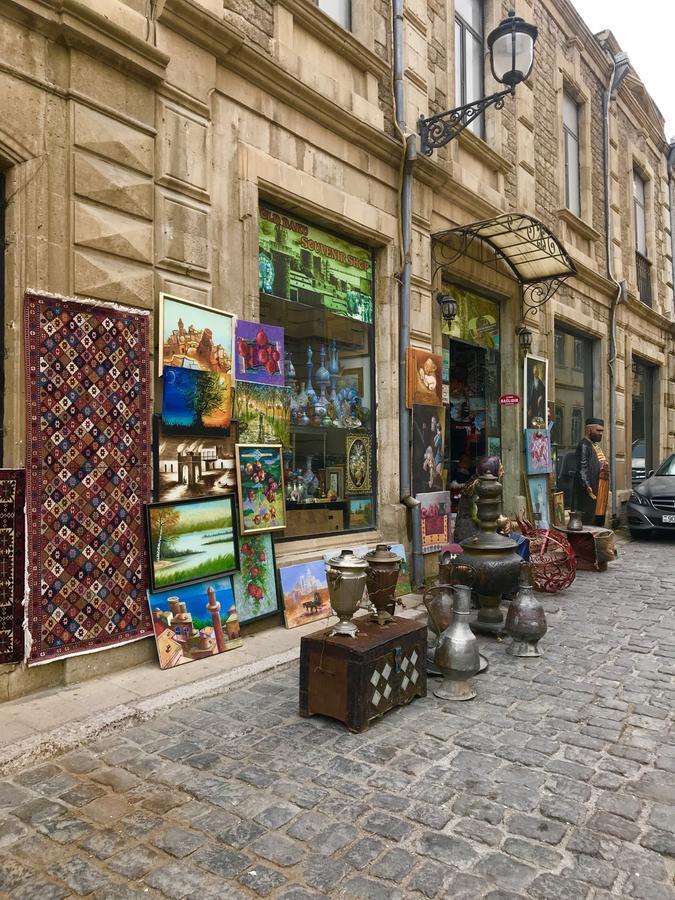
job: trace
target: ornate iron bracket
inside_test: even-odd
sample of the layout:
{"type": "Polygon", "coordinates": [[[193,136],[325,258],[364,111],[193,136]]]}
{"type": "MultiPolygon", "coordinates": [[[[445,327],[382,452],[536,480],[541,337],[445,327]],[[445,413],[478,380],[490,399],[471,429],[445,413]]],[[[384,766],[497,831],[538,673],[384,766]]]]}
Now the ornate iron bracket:
{"type": "Polygon", "coordinates": [[[549,280],[526,284],[522,286],[522,319],[523,323],[527,324],[529,315],[536,316],[540,308],[548,302],[565,282],[569,276],[565,275],[560,277],[553,278],[549,280]]]}
{"type": "Polygon", "coordinates": [[[445,146],[468,126],[488,108],[494,106],[498,109],[503,108],[505,97],[516,92],[514,88],[509,88],[490,96],[466,105],[428,117],[420,116],[418,120],[418,132],[421,138],[421,147],[423,154],[430,156],[434,150],[445,146]]]}

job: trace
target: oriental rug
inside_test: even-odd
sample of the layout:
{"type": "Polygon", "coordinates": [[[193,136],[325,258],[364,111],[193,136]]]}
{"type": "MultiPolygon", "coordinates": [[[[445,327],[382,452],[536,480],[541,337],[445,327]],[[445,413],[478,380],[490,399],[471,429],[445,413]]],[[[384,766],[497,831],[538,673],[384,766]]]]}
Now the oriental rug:
{"type": "Polygon", "coordinates": [[[0,470],[0,663],[16,662],[23,659],[23,631],[24,609],[23,604],[25,581],[25,470],[0,470]]]}
{"type": "Polygon", "coordinates": [[[149,499],[149,315],[141,311],[95,301],[79,301],[30,292],[25,297],[28,417],[27,424],[27,504],[29,597],[25,657],[31,665],[74,654],[91,652],[153,634],[146,603],[147,567],[143,522],[144,505],[149,499]]]}

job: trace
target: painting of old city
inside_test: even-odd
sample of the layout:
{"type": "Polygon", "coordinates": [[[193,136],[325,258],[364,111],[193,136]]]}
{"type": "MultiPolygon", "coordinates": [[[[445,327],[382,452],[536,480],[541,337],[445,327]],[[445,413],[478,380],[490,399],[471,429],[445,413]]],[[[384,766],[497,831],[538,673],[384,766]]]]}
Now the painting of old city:
{"type": "Polygon", "coordinates": [[[155,455],[155,501],[177,501],[233,493],[236,489],[236,470],[234,446],[236,439],[234,435],[214,438],[206,438],[187,436],[175,436],[160,430],[156,437],[155,455]]]}
{"type": "Polygon", "coordinates": [[[290,446],[290,402],[291,392],[290,388],[246,382],[238,382],[236,386],[234,405],[234,418],[237,419],[240,439],[245,442],[270,443],[279,443],[286,447],[290,446]]]}
{"type": "Polygon", "coordinates": [[[166,669],[189,662],[210,657],[241,646],[240,630],[231,578],[225,578],[177,588],[159,593],[147,593],[156,641],[160,667],[166,669]]]}
{"type": "Polygon", "coordinates": [[[163,372],[162,385],[162,420],[165,431],[177,434],[189,434],[205,436],[220,436],[227,435],[231,424],[233,387],[230,375],[220,373],[173,367],[166,367],[163,372]]]}
{"type": "Polygon", "coordinates": [[[239,560],[235,517],[234,498],[229,496],[190,501],[150,504],[146,506],[150,580],[152,590],[156,591],[176,585],[208,580],[238,570],[239,560]]]}
{"type": "Polygon", "coordinates": [[[168,366],[201,371],[209,371],[223,375],[231,373],[234,323],[234,317],[227,313],[165,294],[160,294],[160,326],[162,340],[160,346],[159,374],[168,366]]]}
{"type": "Polygon", "coordinates": [[[332,614],[329,597],[325,565],[323,559],[317,561],[280,568],[279,572],[283,599],[285,624],[287,628],[292,628],[315,621],[327,618],[332,614]]]}
{"type": "Polygon", "coordinates": [[[235,448],[237,461],[238,489],[238,496],[241,532],[242,536],[254,533],[278,530],[286,527],[286,519],[284,495],[282,449],[281,445],[259,445],[237,444],[235,448]]]}

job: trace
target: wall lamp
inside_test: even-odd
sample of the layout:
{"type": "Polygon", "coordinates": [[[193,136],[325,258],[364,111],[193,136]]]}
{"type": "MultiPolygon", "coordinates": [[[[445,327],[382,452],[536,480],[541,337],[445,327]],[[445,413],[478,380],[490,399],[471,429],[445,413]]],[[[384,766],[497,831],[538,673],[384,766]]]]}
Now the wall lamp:
{"type": "Polygon", "coordinates": [[[420,116],[418,120],[418,129],[421,139],[421,151],[429,157],[433,150],[445,146],[487,109],[491,106],[502,109],[506,96],[515,94],[515,87],[529,77],[534,63],[534,46],[537,36],[537,28],[518,17],[512,9],[506,18],[488,35],[487,42],[492,73],[498,83],[506,85],[506,89],[479,100],[451,110],[428,117],[420,116]]]}
{"type": "Polygon", "coordinates": [[[531,348],[533,335],[531,331],[524,325],[522,325],[515,330],[519,340],[519,345],[522,350],[527,352],[531,348]]]}
{"type": "Polygon", "coordinates": [[[436,294],[436,300],[440,307],[442,319],[449,324],[454,320],[457,314],[457,302],[451,295],[440,292],[436,294]]]}

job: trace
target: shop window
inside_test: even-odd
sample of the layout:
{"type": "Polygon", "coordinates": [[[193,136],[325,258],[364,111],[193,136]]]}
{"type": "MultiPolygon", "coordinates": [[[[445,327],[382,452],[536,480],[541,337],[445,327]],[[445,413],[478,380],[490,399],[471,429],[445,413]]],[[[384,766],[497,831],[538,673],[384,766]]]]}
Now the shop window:
{"type": "Polygon", "coordinates": [[[556,366],[565,366],[565,335],[560,333],[556,333],[554,341],[555,349],[555,360],[556,366]]]}
{"type": "MultiPolygon", "coordinates": [[[[484,95],[484,52],[483,29],[483,0],[455,0],[455,100],[458,107],[481,99],[484,95]]],[[[479,116],[467,127],[478,136],[484,138],[484,116],[479,116]]]]}
{"type": "Polygon", "coordinates": [[[500,307],[498,302],[455,287],[446,286],[458,303],[458,313],[452,323],[443,325],[443,348],[449,352],[449,404],[445,410],[445,459],[454,510],[458,501],[461,484],[475,473],[477,460],[486,455],[501,455],[501,428],[499,399],[501,382],[500,341],[500,307]]]}
{"type": "Polygon", "coordinates": [[[593,362],[594,340],[556,323],[555,328],[555,346],[560,341],[572,347],[570,365],[566,367],[556,365],[555,378],[555,402],[554,406],[556,419],[552,434],[552,440],[557,458],[557,489],[565,492],[566,507],[571,506],[572,484],[576,463],[576,446],[583,435],[585,418],[594,415],[593,400],[593,381],[594,377],[593,362]],[[563,414],[566,406],[568,413],[567,417],[563,414]]]}
{"type": "Polygon", "coordinates": [[[317,6],[347,30],[351,30],[351,0],[316,0],[317,6]]]}
{"type": "Polygon", "coordinates": [[[288,525],[282,540],[369,529],[375,526],[375,481],[374,464],[375,434],[373,296],[373,261],[371,251],[280,210],[261,205],[259,239],[260,323],[284,327],[285,383],[290,392],[291,421],[288,445],[284,449],[288,525]]]}
{"type": "Polygon", "coordinates": [[[563,94],[563,130],[565,177],[565,206],[577,216],[581,216],[580,154],[579,104],[566,90],[563,94]]]}

